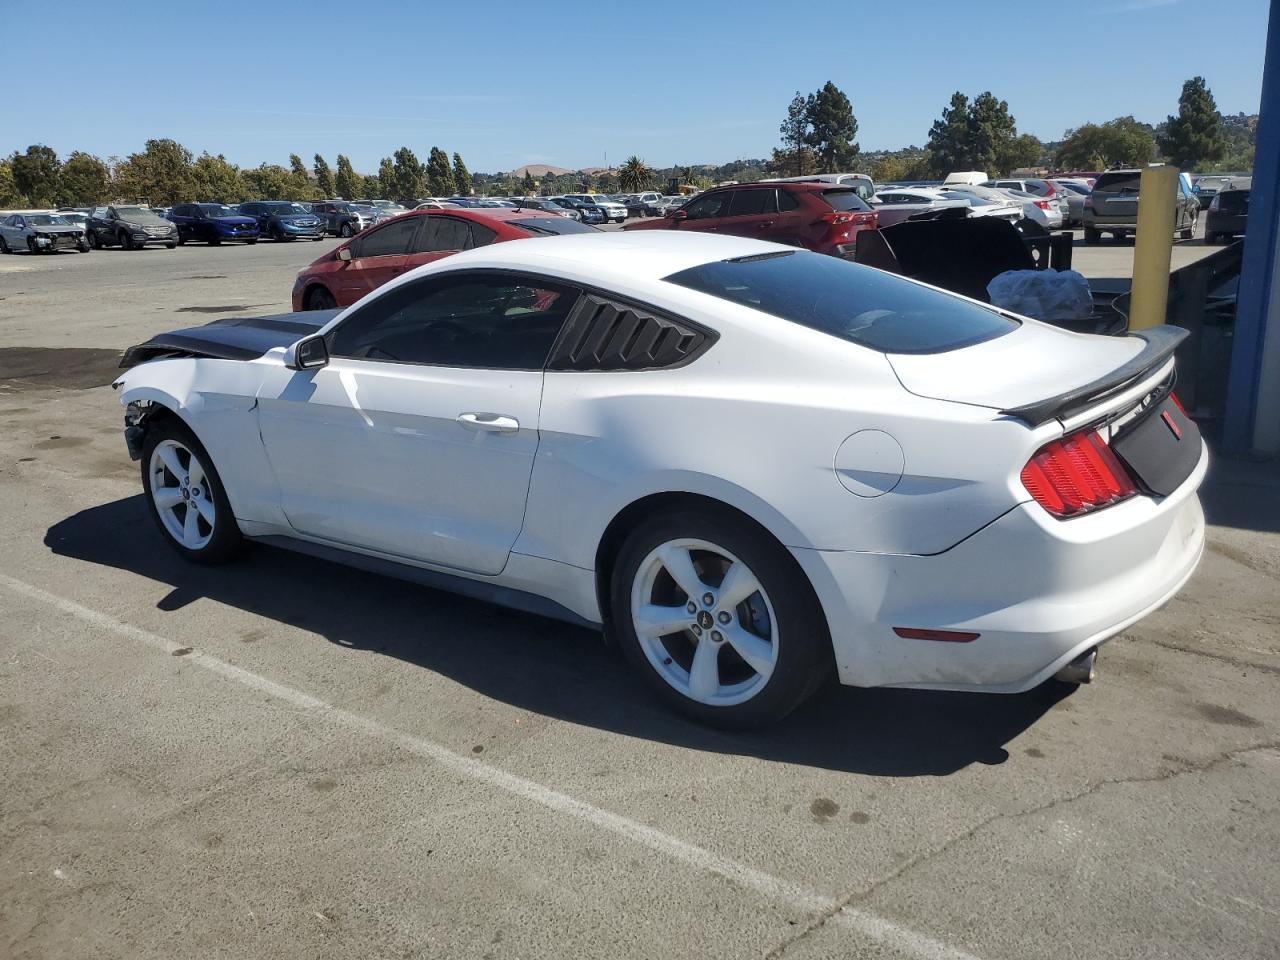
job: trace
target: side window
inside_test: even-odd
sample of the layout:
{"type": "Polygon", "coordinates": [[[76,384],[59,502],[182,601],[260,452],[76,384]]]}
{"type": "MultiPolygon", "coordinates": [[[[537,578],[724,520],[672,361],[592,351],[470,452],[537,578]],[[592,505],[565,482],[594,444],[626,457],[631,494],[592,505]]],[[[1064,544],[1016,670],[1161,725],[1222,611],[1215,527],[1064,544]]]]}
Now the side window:
{"type": "Polygon", "coordinates": [[[776,212],[775,191],[767,189],[746,189],[733,191],[729,209],[728,216],[732,217],[761,215],[776,212]]]}
{"type": "Polygon", "coordinates": [[[688,213],[688,219],[705,219],[725,216],[731,193],[730,191],[722,191],[705,195],[687,203],[683,208],[688,213]]]}
{"type": "Polygon", "coordinates": [[[471,239],[471,243],[473,247],[485,246],[494,242],[497,236],[496,231],[484,225],[474,222],[470,223],[471,239]]]}
{"type": "Polygon", "coordinates": [[[406,254],[410,252],[420,217],[410,217],[402,220],[394,220],[387,224],[364,235],[354,244],[353,257],[362,258],[406,254]]]}
{"type": "Polygon", "coordinates": [[[469,249],[472,241],[468,223],[456,218],[441,216],[429,216],[422,218],[425,222],[414,246],[414,252],[445,252],[469,249]]]}
{"type": "Polygon", "coordinates": [[[781,212],[789,212],[799,209],[800,203],[794,194],[786,190],[779,190],[777,194],[779,210],[781,212]]]}
{"type": "Polygon", "coordinates": [[[537,279],[512,276],[460,276],[445,279],[429,278],[393,289],[352,313],[330,335],[330,354],[341,357],[457,367],[536,370],[543,368],[546,358],[579,294],[578,290],[537,279]]]}

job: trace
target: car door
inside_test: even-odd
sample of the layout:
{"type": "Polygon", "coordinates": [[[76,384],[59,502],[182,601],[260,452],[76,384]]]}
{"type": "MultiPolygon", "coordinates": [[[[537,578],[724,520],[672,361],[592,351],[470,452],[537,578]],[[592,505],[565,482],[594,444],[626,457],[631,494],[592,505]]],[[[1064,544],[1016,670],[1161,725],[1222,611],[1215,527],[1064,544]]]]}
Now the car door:
{"type": "Polygon", "coordinates": [[[733,191],[730,200],[726,217],[721,222],[717,232],[758,239],[767,239],[775,224],[777,216],[776,188],[746,188],[733,191]]]}
{"type": "Polygon", "coordinates": [[[477,270],[424,277],[387,292],[348,314],[327,336],[331,360],[322,368],[295,372],[282,367],[265,379],[257,404],[261,436],[281,490],[281,506],[290,525],[301,535],[389,555],[487,575],[500,573],[522,526],[530,476],[539,440],[538,423],[545,359],[580,292],[572,287],[532,277],[477,270]]]}
{"type": "Polygon", "coordinates": [[[405,271],[407,260],[422,217],[407,217],[391,221],[365,232],[350,242],[346,248],[352,255],[351,259],[343,264],[333,277],[336,297],[340,306],[350,305],[405,271]]]}
{"type": "Polygon", "coordinates": [[[462,218],[432,213],[421,216],[422,225],[413,242],[413,246],[407,258],[405,269],[410,270],[466,249],[470,249],[474,244],[470,223],[462,218]]]}
{"type": "Polygon", "coordinates": [[[705,194],[690,201],[681,208],[687,216],[675,220],[676,228],[697,230],[701,232],[717,232],[726,217],[732,192],[725,189],[705,194]]]}

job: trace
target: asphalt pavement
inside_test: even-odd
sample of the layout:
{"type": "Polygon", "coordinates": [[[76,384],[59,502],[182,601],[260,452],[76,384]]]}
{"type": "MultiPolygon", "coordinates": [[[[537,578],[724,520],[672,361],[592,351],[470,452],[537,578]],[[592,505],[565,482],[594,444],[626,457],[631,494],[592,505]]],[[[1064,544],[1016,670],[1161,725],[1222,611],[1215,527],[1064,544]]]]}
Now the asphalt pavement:
{"type": "MultiPolygon", "coordinates": [[[[266,547],[229,566],[204,570],[180,562],[147,519],[110,382],[119,350],[157,332],[229,315],[286,311],[295,272],[337,241],[0,257],[0,957],[13,960],[273,958],[951,958],[1273,958],[1280,953],[1280,483],[1274,465],[1215,462],[1205,494],[1209,545],[1198,572],[1175,600],[1104,647],[1094,685],[1007,697],[833,688],[776,728],[748,735],[708,731],[668,714],[596,634],[266,547]]],[[[1114,271],[1133,248],[1091,249],[1114,271]]]]}

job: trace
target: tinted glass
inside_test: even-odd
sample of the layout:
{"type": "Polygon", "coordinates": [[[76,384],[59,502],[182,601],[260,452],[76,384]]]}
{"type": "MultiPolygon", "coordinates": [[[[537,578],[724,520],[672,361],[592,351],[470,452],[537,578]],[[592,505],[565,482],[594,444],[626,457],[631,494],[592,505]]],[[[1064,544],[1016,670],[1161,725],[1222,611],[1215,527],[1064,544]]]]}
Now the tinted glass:
{"type": "Polygon", "coordinates": [[[800,204],[794,193],[786,190],[780,189],[777,195],[779,210],[781,212],[786,212],[793,211],[799,208],[800,204]]]}
{"type": "Polygon", "coordinates": [[[885,353],[936,353],[978,343],[1006,334],[1017,327],[1017,323],[990,309],[911,282],[887,273],[830,256],[806,252],[791,252],[707,263],[669,276],[668,281],[767,313],[885,353]]]}
{"type": "Polygon", "coordinates": [[[559,285],[508,277],[444,280],[431,278],[396,288],[352,313],[330,336],[330,353],[335,356],[421,364],[498,369],[541,369],[564,321],[578,296],[577,291],[559,285]]]}
{"type": "Polygon", "coordinates": [[[470,224],[471,242],[471,247],[477,247],[487,245],[494,242],[497,237],[496,231],[484,225],[473,222],[470,224]]]}
{"type": "Polygon", "coordinates": [[[408,218],[402,221],[393,221],[384,226],[370,232],[354,244],[353,256],[361,258],[395,255],[404,255],[409,253],[418,225],[419,218],[408,218]]]}
{"type": "Polygon", "coordinates": [[[1094,192],[1129,193],[1138,194],[1140,185],[1140,173],[1136,172],[1118,173],[1102,173],[1095,182],[1094,192]]]}
{"type": "Polygon", "coordinates": [[[558,215],[544,218],[532,218],[508,221],[508,225],[532,234],[541,236],[583,233],[601,232],[598,228],[558,215]]]}
{"type": "Polygon", "coordinates": [[[146,218],[154,215],[149,211],[145,211],[141,208],[137,207],[120,207],[113,210],[119,218],[127,220],[131,219],[146,218]]]}
{"type": "Polygon", "coordinates": [[[439,216],[427,216],[414,247],[414,252],[442,252],[469,249],[472,244],[471,232],[468,222],[456,218],[439,216]]]}
{"type": "Polygon", "coordinates": [[[839,190],[826,190],[822,192],[822,199],[831,206],[833,210],[844,212],[865,212],[871,209],[855,190],[841,189],[839,190]]]}
{"type": "Polygon", "coordinates": [[[758,215],[776,212],[777,208],[775,200],[776,190],[760,188],[734,191],[731,199],[728,216],[732,217],[758,215]]]}
{"type": "Polygon", "coordinates": [[[703,219],[721,217],[725,216],[731,195],[729,190],[705,195],[697,198],[685,204],[683,208],[687,213],[689,219],[703,219]]]}
{"type": "Polygon", "coordinates": [[[1246,190],[1225,190],[1217,193],[1216,198],[1221,213],[1232,215],[1238,215],[1247,214],[1250,192],[1246,190]]]}
{"type": "Polygon", "coordinates": [[[37,226],[66,226],[71,225],[67,220],[57,215],[37,214],[27,216],[27,221],[28,225],[37,226]]]}

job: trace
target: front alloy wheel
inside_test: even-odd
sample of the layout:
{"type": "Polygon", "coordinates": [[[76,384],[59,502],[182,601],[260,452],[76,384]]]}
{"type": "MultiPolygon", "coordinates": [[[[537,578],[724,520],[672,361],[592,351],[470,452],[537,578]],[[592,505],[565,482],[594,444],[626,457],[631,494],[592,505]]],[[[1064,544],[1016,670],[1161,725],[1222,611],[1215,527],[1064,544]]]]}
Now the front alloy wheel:
{"type": "Polygon", "coordinates": [[[176,420],[169,418],[156,423],[147,433],[143,462],[143,481],[152,517],[171,544],[188,559],[201,563],[218,563],[232,558],[241,545],[241,535],[217,473],[203,448],[191,433],[176,420]]]}
{"type": "Polygon", "coordinates": [[[708,508],[707,512],[677,512],[650,518],[631,532],[618,553],[611,580],[610,617],[615,634],[629,660],[642,672],[656,693],[676,709],[702,722],[728,726],[751,726],[778,720],[793,710],[829,677],[835,661],[821,608],[811,586],[793,557],[769,533],[749,519],[726,510],[708,508]]]}

